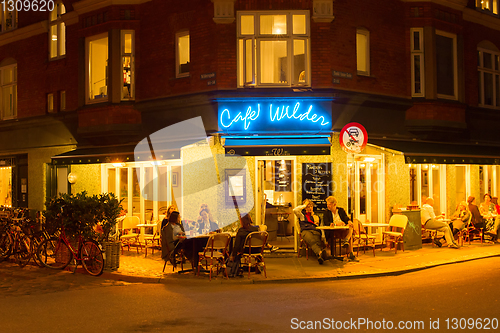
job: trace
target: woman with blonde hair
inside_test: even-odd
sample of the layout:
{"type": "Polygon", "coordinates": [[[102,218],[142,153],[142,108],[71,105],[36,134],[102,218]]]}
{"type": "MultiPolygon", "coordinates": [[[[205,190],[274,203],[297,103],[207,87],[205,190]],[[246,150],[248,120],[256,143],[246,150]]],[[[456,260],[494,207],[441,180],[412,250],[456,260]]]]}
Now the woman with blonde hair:
{"type": "Polygon", "coordinates": [[[469,221],[471,217],[471,213],[469,212],[467,202],[463,201],[458,204],[457,209],[451,218],[450,228],[452,229],[454,238],[461,230],[463,230],[466,226],[467,222],[469,221]]]}

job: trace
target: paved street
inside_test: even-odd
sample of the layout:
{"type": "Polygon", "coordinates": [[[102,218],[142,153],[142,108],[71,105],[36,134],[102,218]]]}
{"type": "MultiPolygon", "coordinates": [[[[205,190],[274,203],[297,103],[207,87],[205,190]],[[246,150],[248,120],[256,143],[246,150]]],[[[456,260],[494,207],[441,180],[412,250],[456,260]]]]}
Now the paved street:
{"type": "MultiPolygon", "coordinates": [[[[439,332],[446,331],[446,318],[498,318],[499,299],[498,280],[500,273],[500,258],[495,257],[433,268],[397,276],[392,276],[308,283],[268,284],[240,284],[198,283],[194,280],[173,280],[168,283],[151,284],[115,282],[76,273],[45,273],[38,278],[21,280],[22,274],[2,275],[2,292],[0,298],[0,311],[2,323],[2,332],[128,332],[290,332],[293,325],[307,325],[307,321],[343,320],[366,318],[374,322],[386,321],[411,323],[422,322],[425,329],[419,331],[429,331],[430,321],[439,320],[439,332]],[[12,279],[16,280],[12,287],[4,288],[12,279]]],[[[381,329],[376,332],[390,331],[381,329]]],[[[479,332],[473,328],[470,332],[479,332]]]]}

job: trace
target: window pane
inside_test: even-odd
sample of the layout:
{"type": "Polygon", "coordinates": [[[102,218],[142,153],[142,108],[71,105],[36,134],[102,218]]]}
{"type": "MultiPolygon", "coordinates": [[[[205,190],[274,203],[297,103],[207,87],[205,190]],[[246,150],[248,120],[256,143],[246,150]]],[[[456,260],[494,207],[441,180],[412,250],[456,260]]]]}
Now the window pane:
{"type": "Polygon", "coordinates": [[[287,41],[262,41],[260,45],[261,68],[260,75],[262,83],[287,83],[288,73],[287,41]]]}
{"type": "Polygon", "coordinates": [[[252,66],[253,54],[253,44],[251,39],[249,40],[245,40],[245,56],[246,60],[245,67],[245,82],[249,82],[253,83],[253,70],[252,66]]]}
{"type": "Polygon", "coordinates": [[[421,56],[419,55],[414,55],[414,89],[415,93],[421,93],[421,62],[420,64],[421,56]]]}
{"type": "Polygon", "coordinates": [[[92,100],[99,98],[107,97],[107,78],[108,56],[108,37],[106,37],[89,42],[89,98],[92,100]]]}
{"type": "Polygon", "coordinates": [[[294,67],[294,78],[293,83],[295,84],[297,83],[302,84],[306,82],[306,77],[305,56],[305,40],[294,40],[294,61],[293,65],[294,67]]]}
{"type": "Polygon", "coordinates": [[[254,33],[254,16],[252,15],[242,15],[241,18],[241,34],[246,35],[253,35],[254,33]]]}
{"type": "Polygon", "coordinates": [[[481,67],[481,64],[482,52],[478,50],[477,59],[477,66],[480,67],[481,67]]]}
{"type": "Polygon", "coordinates": [[[477,79],[478,85],[478,94],[479,104],[483,104],[482,85],[482,72],[480,71],[478,71],[478,75],[477,79]]]}
{"type": "Polygon", "coordinates": [[[178,41],[179,59],[179,74],[185,73],[189,73],[190,51],[189,41],[190,39],[189,35],[184,35],[186,36],[179,37],[178,41]]]}
{"type": "Polygon", "coordinates": [[[60,23],[59,27],[60,27],[59,46],[59,48],[60,56],[65,55],[65,23],[60,23]]]}
{"type": "Polygon", "coordinates": [[[484,52],[483,55],[483,67],[486,68],[491,69],[492,67],[492,54],[484,52]]]}
{"type": "Polygon", "coordinates": [[[8,84],[13,82],[13,71],[12,67],[4,69],[3,70],[3,79],[2,84],[8,84]]]}
{"type": "Polygon", "coordinates": [[[364,34],[357,33],[356,37],[357,57],[357,70],[362,72],[366,72],[368,71],[367,64],[367,50],[368,36],[364,34]]]}
{"type": "MultiPolygon", "coordinates": [[[[140,172],[140,168],[136,167],[137,168],[131,168],[132,174],[132,210],[133,216],[136,216],[140,218],[142,223],[142,220],[140,216],[140,201],[141,199],[140,192],[141,194],[139,182],[140,172]]],[[[130,194],[129,197],[130,199],[130,194]]]]}
{"type": "Polygon", "coordinates": [[[14,86],[10,86],[6,87],[3,87],[2,91],[3,109],[5,118],[6,117],[10,117],[14,115],[14,110],[15,104],[14,106],[15,98],[15,91],[14,86]]]}
{"type": "Polygon", "coordinates": [[[415,51],[419,51],[420,49],[420,35],[419,31],[414,31],[413,34],[413,50],[415,51]]]}
{"type": "Polygon", "coordinates": [[[307,33],[306,20],[306,16],[304,15],[293,15],[293,34],[305,34],[307,33]]]}
{"type": "Polygon", "coordinates": [[[238,66],[238,74],[239,84],[241,87],[244,83],[243,73],[244,65],[243,45],[243,39],[239,39],[238,44],[238,61],[239,59],[238,66]]]}
{"type": "Polygon", "coordinates": [[[496,96],[496,102],[495,104],[497,107],[500,106],[500,77],[499,75],[495,75],[495,79],[496,93],[495,98],[496,96]]]}
{"type": "Polygon", "coordinates": [[[439,35],[436,35],[436,40],[437,86],[437,93],[451,96],[455,96],[454,83],[455,78],[454,67],[454,60],[453,39],[451,38],[439,35]]]}
{"type": "Polygon", "coordinates": [[[153,167],[145,167],[144,169],[145,175],[145,179],[144,184],[146,184],[143,189],[143,194],[145,201],[144,200],[145,209],[145,220],[148,222],[152,220],[153,207],[154,191],[154,183],[155,183],[153,175],[153,167]]]}
{"type": "Polygon", "coordinates": [[[287,34],[287,30],[286,21],[287,15],[260,15],[260,34],[287,34]]]}
{"type": "Polygon", "coordinates": [[[116,169],[112,168],[114,169],[108,169],[108,193],[111,193],[116,194],[116,169]]]}
{"type": "Polygon", "coordinates": [[[61,91],[60,96],[60,110],[63,111],[66,109],[66,96],[65,91],[61,91]]]}
{"type": "Polygon", "coordinates": [[[57,57],[57,44],[58,38],[57,29],[57,25],[52,25],[50,28],[51,32],[50,51],[50,56],[53,57],[57,57]]]}
{"type": "Polygon", "coordinates": [[[128,209],[128,168],[120,168],[120,199],[123,199],[121,206],[125,208],[126,209],[128,209]]]}
{"type": "Polygon", "coordinates": [[[59,5],[58,4],[50,14],[50,19],[51,21],[55,21],[57,18],[57,9],[59,5]]]}
{"type": "Polygon", "coordinates": [[[500,60],[499,62],[500,57],[497,55],[495,55],[495,70],[499,70],[499,64],[500,60]]]}
{"type": "Polygon", "coordinates": [[[124,48],[124,53],[128,54],[132,53],[132,35],[133,34],[128,33],[124,34],[124,42],[123,40],[124,48]]]}
{"type": "Polygon", "coordinates": [[[485,73],[487,72],[483,73],[484,77],[484,105],[493,105],[493,75],[490,73],[485,73]]]}

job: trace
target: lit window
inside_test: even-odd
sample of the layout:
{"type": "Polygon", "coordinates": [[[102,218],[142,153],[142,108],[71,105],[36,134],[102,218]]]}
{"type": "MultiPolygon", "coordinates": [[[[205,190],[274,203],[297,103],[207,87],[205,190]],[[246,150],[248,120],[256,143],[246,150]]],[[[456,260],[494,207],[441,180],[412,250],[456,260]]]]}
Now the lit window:
{"type": "Polygon", "coordinates": [[[410,28],[411,58],[411,69],[412,91],[412,97],[425,97],[424,84],[424,53],[423,32],[423,28],[410,28]]]}
{"type": "Polygon", "coordinates": [[[482,42],[478,48],[478,95],[479,99],[478,103],[480,106],[494,108],[500,108],[500,53],[496,47],[492,43],[486,42],[482,42]]]}
{"type": "Polygon", "coordinates": [[[477,9],[494,15],[498,15],[499,0],[476,0],[476,7],[477,9]]]}
{"type": "Polygon", "coordinates": [[[370,76],[370,48],[369,35],[369,31],[365,29],[357,29],[356,34],[356,43],[357,65],[357,75],[363,75],[370,76]]]}
{"type": "Polygon", "coordinates": [[[60,94],[60,111],[65,111],[66,109],[66,93],[65,91],[61,91],[60,94]]]}
{"type": "Polygon", "coordinates": [[[47,95],[47,110],[49,113],[53,113],[54,111],[54,96],[52,93],[47,95]]]}
{"type": "Polygon", "coordinates": [[[15,11],[15,6],[16,2],[4,1],[0,3],[0,32],[8,31],[17,28],[18,18],[18,14],[16,10],[15,11]]]}
{"type": "Polygon", "coordinates": [[[238,86],[306,86],[310,84],[309,35],[309,11],[274,11],[272,12],[238,12],[238,86]]]}
{"type": "Polygon", "coordinates": [[[135,61],[134,46],[134,31],[121,31],[121,51],[122,67],[123,77],[122,96],[122,100],[130,100],[135,98],[135,84],[134,86],[135,78],[135,66],[134,59],[135,61]]]}
{"type": "Polygon", "coordinates": [[[1,88],[0,103],[1,119],[11,119],[17,117],[17,64],[11,64],[6,66],[0,67],[0,84],[1,88]]]}
{"type": "Polygon", "coordinates": [[[190,37],[189,32],[182,32],[176,34],[176,77],[184,77],[189,76],[190,68],[190,37]]]}
{"type": "Polygon", "coordinates": [[[59,0],[50,14],[49,44],[50,46],[50,58],[56,58],[65,55],[65,43],[66,39],[65,34],[65,24],[62,20],[62,15],[65,14],[65,8],[64,4],[59,0]]]}
{"type": "Polygon", "coordinates": [[[453,34],[441,31],[436,31],[436,55],[437,89],[437,97],[439,98],[456,100],[458,97],[457,93],[458,89],[457,70],[457,39],[455,34],[453,34]]]}
{"type": "Polygon", "coordinates": [[[87,39],[87,95],[87,102],[103,102],[108,100],[108,37],[106,33],[101,35],[92,37],[87,39]]]}

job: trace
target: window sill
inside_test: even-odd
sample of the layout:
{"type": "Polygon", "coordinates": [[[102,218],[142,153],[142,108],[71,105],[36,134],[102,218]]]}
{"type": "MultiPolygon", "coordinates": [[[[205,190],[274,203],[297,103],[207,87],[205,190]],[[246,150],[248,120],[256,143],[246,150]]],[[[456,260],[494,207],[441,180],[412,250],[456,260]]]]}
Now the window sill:
{"type": "Polygon", "coordinates": [[[49,58],[49,61],[55,61],[63,59],[67,58],[66,57],[65,55],[62,55],[60,56],[49,58]]]}
{"type": "Polygon", "coordinates": [[[188,78],[191,77],[190,73],[185,73],[183,74],[178,74],[176,75],[176,79],[188,78]]]}
{"type": "Polygon", "coordinates": [[[86,101],[86,105],[90,105],[102,103],[108,102],[109,100],[108,96],[106,94],[105,98],[104,96],[101,98],[97,98],[92,100],[88,100],[86,101]]]}

